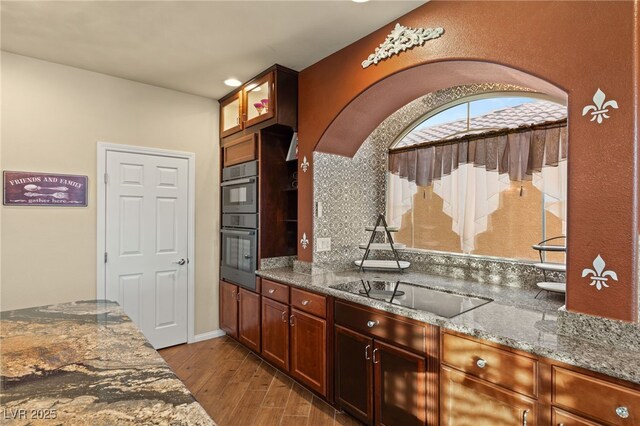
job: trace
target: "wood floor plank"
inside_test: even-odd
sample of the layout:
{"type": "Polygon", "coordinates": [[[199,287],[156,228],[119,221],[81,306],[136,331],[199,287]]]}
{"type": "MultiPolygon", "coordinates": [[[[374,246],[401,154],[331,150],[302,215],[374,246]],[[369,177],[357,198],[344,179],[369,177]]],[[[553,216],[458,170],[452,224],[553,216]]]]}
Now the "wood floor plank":
{"type": "MultiPolygon", "coordinates": [[[[283,416],[279,424],[279,426],[306,426],[306,425],[308,421],[308,417],[306,416],[294,416],[287,415],[283,416]]],[[[277,424],[273,426],[278,426],[277,424]]]]}
{"type": "Polygon", "coordinates": [[[261,406],[251,426],[278,426],[280,423],[284,412],[284,408],[267,407],[261,406]]]}
{"type": "Polygon", "coordinates": [[[335,410],[325,402],[314,396],[311,405],[307,426],[333,426],[335,421],[335,410]]]}
{"type": "Polygon", "coordinates": [[[253,425],[256,418],[261,408],[261,404],[266,394],[266,390],[262,391],[254,391],[249,388],[244,394],[225,425],[232,426],[242,426],[253,425]]]}
{"type": "Polygon", "coordinates": [[[294,382],[285,410],[285,415],[298,416],[308,416],[311,408],[312,393],[298,384],[294,382]]]}
{"type": "Polygon", "coordinates": [[[271,366],[265,362],[262,362],[257,369],[252,378],[250,382],[250,389],[255,390],[261,390],[268,391],[274,377],[276,371],[274,367],[271,366]]]}
{"type": "Polygon", "coordinates": [[[358,422],[345,413],[336,413],[334,409],[285,374],[275,369],[256,355],[231,338],[226,336],[193,344],[180,345],[158,351],[207,412],[219,426],[363,426],[358,422]]]}
{"type": "Polygon", "coordinates": [[[294,383],[292,379],[278,371],[275,375],[265,398],[262,404],[263,407],[278,407],[282,408],[286,407],[293,384],[294,383]]]}

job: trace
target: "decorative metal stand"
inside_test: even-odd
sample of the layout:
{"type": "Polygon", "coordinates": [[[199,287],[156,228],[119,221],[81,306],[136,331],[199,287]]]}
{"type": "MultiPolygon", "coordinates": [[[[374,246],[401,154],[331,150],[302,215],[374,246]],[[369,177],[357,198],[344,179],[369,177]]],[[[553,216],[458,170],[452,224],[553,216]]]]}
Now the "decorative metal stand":
{"type": "Polygon", "coordinates": [[[391,232],[397,232],[399,228],[389,227],[383,215],[379,214],[376,224],[372,227],[365,227],[365,230],[372,232],[368,244],[359,246],[365,250],[362,260],[355,262],[361,272],[368,269],[397,270],[401,272],[410,266],[409,262],[399,260],[397,249],[406,247],[402,244],[398,244],[394,243],[391,232]],[[372,250],[388,250],[392,251],[394,260],[367,260],[372,250]],[[380,232],[385,233],[387,243],[374,243],[376,234],[380,232]]]}
{"type": "Polygon", "coordinates": [[[537,298],[543,291],[559,293],[566,293],[566,283],[558,282],[550,282],[547,277],[547,272],[566,272],[566,265],[562,264],[546,262],[543,252],[559,252],[566,253],[566,245],[558,245],[548,244],[548,242],[567,238],[563,236],[559,236],[544,240],[539,243],[531,247],[539,252],[540,262],[535,264],[534,266],[543,271],[544,282],[538,282],[536,285],[540,290],[534,298],[537,298]]]}

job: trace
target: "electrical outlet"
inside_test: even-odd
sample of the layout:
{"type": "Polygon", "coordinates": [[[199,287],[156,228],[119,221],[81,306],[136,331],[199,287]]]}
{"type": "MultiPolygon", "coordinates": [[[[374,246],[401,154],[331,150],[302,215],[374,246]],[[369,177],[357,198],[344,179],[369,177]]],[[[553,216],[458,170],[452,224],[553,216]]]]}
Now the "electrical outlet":
{"type": "Polygon", "coordinates": [[[319,252],[330,251],[331,249],[331,238],[317,238],[316,245],[316,251],[319,252]]]}

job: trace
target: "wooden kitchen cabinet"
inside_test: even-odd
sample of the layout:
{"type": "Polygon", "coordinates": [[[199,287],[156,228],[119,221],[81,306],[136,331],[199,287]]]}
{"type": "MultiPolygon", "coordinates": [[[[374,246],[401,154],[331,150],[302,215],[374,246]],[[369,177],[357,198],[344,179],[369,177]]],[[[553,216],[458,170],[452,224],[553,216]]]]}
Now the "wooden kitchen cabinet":
{"type": "Polygon", "coordinates": [[[220,319],[219,317],[220,324],[220,328],[228,335],[234,338],[238,339],[238,304],[237,300],[238,292],[238,286],[220,280],[220,319]]]}
{"type": "Polygon", "coordinates": [[[258,135],[254,133],[254,134],[247,135],[229,142],[225,142],[222,147],[223,155],[223,166],[227,167],[245,162],[252,161],[258,159],[258,135]]]}
{"type": "Polygon", "coordinates": [[[263,296],[262,301],[262,336],[263,338],[261,355],[275,366],[287,371],[289,368],[289,306],[263,296]]]}
{"type": "Polygon", "coordinates": [[[249,81],[242,86],[219,100],[220,106],[220,138],[226,138],[233,135],[249,133],[275,124],[292,128],[297,128],[297,112],[298,72],[278,65],[274,65],[249,81]]]}
{"type": "Polygon", "coordinates": [[[225,99],[220,101],[220,138],[234,134],[243,129],[242,112],[242,91],[239,91],[230,95],[225,99]]]}
{"type": "Polygon", "coordinates": [[[327,379],[326,369],[327,325],[325,320],[308,314],[296,309],[291,309],[290,324],[290,335],[291,339],[290,350],[290,372],[293,377],[301,381],[321,395],[326,395],[327,379]]]}
{"type": "Polygon", "coordinates": [[[524,425],[533,426],[537,424],[536,401],[523,395],[505,389],[443,365],[441,369],[440,414],[441,412],[440,424],[449,426],[509,426],[524,425]]]}
{"type": "Polygon", "coordinates": [[[374,372],[375,416],[377,425],[388,426],[400,425],[413,426],[426,426],[426,361],[424,357],[385,343],[374,340],[374,348],[372,354],[372,361],[374,365],[374,372]]]}
{"type": "Polygon", "coordinates": [[[245,289],[240,288],[238,302],[238,340],[250,349],[256,352],[260,352],[261,323],[260,322],[260,295],[245,289]]]}
{"type": "Polygon", "coordinates": [[[260,298],[259,294],[253,292],[242,288],[238,286],[224,281],[220,281],[220,328],[229,336],[235,338],[250,349],[259,352],[260,350],[261,332],[260,319],[260,298]]]}
{"type": "Polygon", "coordinates": [[[371,361],[371,356],[373,349],[373,339],[367,336],[340,326],[335,325],[335,360],[334,364],[335,374],[335,397],[336,403],[362,422],[368,425],[373,424],[373,365],[371,361]]]}
{"type": "Polygon", "coordinates": [[[437,369],[439,328],[403,320],[391,314],[386,314],[374,309],[337,300],[335,308],[335,387],[336,403],[352,415],[368,425],[418,425],[437,424],[437,369]],[[428,380],[435,392],[427,392],[428,380]]]}

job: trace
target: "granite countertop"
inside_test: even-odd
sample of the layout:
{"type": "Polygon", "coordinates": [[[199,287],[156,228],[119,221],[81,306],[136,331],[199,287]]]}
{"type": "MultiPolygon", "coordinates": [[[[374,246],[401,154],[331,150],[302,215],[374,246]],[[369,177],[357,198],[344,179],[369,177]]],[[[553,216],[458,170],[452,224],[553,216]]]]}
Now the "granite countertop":
{"type": "Polygon", "coordinates": [[[315,291],[417,320],[528,352],[621,379],[640,384],[640,347],[633,349],[600,344],[596,342],[557,334],[559,310],[564,303],[564,296],[551,293],[542,294],[538,300],[534,298],[538,291],[468,281],[418,273],[363,272],[349,271],[336,273],[330,272],[313,275],[297,273],[291,267],[257,271],[259,276],[315,291]],[[444,290],[464,295],[491,298],[492,302],[450,319],[444,318],[430,313],[396,305],[328,287],[361,279],[394,281],[398,280],[439,290],[444,290]]]}
{"type": "Polygon", "coordinates": [[[15,425],[39,424],[110,425],[216,425],[175,375],[167,364],[115,302],[101,301],[82,301],[77,302],[0,312],[0,391],[2,424],[15,425]]]}

